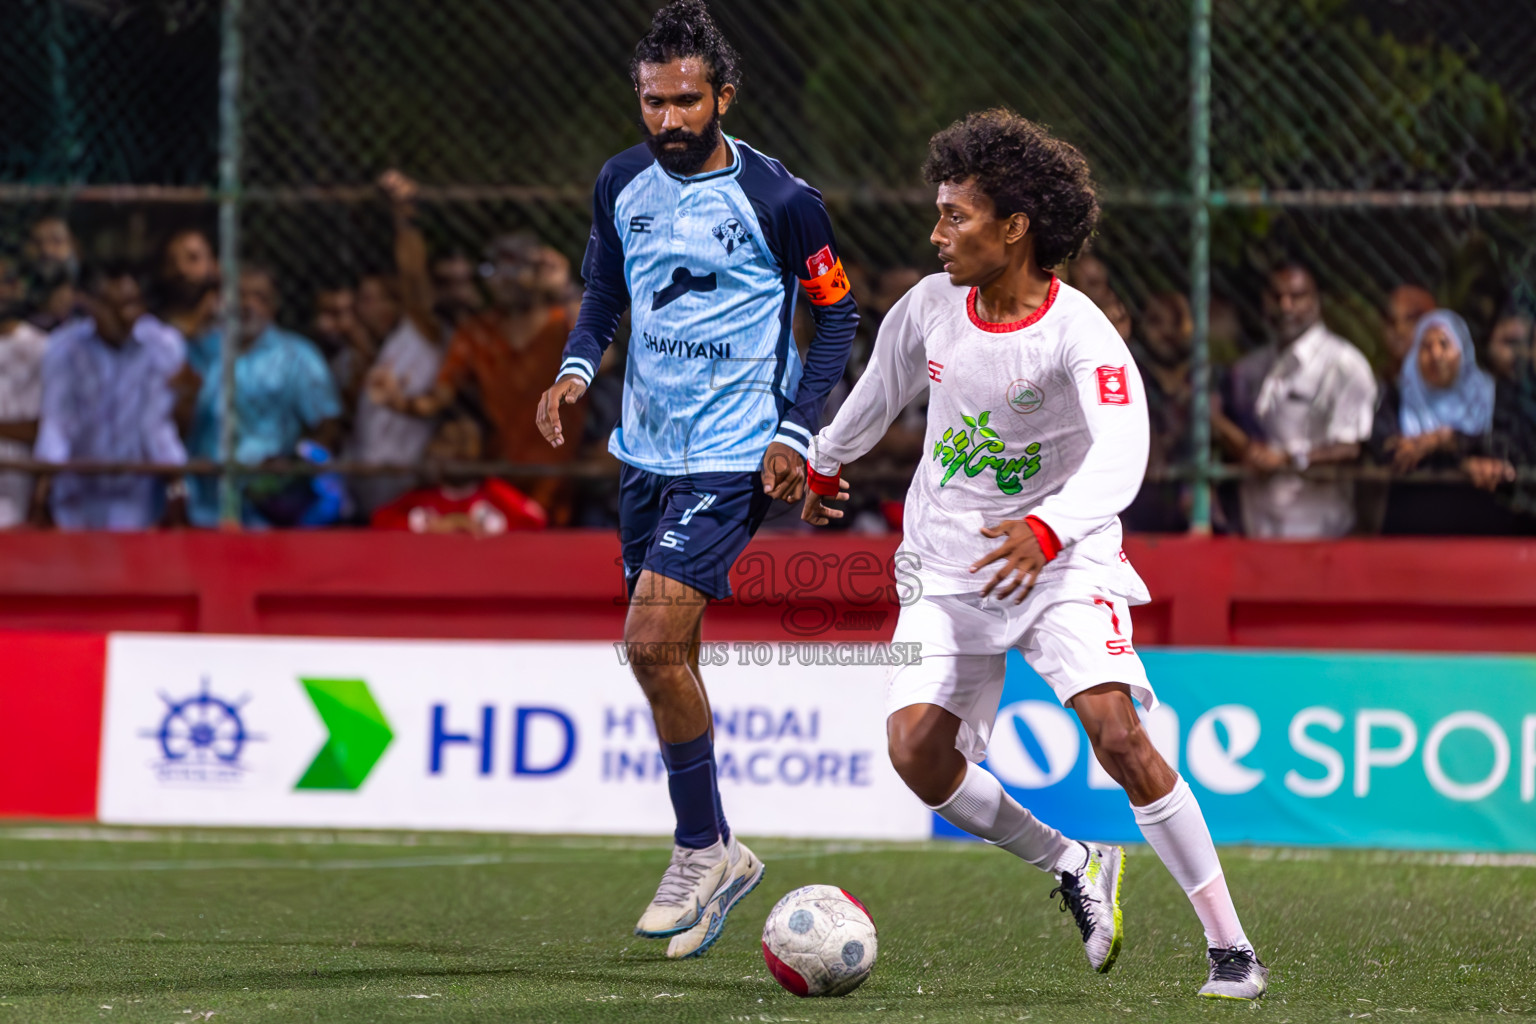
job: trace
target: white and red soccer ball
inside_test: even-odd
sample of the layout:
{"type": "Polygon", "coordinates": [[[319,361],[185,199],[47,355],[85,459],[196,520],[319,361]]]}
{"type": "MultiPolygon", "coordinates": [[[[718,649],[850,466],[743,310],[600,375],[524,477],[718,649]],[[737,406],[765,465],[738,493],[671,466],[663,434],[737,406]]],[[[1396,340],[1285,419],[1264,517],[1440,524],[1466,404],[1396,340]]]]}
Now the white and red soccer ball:
{"type": "Polygon", "coordinates": [[[785,989],[798,996],[841,996],[855,989],[868,977],[877,956],[877,930],[869,913],[855,897],[834,885],[810,885],[789,892],[774,906],[765,923],[762,940],[764,958],[772,975],[785,989]]]}

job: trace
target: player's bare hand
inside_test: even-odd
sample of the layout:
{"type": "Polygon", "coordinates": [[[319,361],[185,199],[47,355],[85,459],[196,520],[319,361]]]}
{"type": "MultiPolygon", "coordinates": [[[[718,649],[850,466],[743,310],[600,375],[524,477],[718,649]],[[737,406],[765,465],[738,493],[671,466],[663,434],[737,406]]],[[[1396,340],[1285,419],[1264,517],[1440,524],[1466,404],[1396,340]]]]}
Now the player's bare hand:
{"type": "Polygon", "coordinates": [[[564,442],[560,407],[576,403],[586,393],[586,385],[578,376],[565,376],[541,396],[536,416],[536,423],[545,439],[554,447],[560,447],[564,442]]]}
{"type": "Polygon", "coordinates": [[[788,446],[774,441],[768,446],[763,459],[762,479],[764,492],[772,498],[792,504],[799,501],[806,492],[805,483],[806,478],[804,457],[788,446]]]}
{"type": "Polygon", "coordinates": [[[844,510],[826,503],[832,501],[844,502],[848,500],[850,493],[848,481],[839,477],[839,493],[834,497],[822,495],[807,489],[802,510],[802,520],[816,526],[825,526],[833,519],[840,519],[844,517],[844,510]]]}
{"type": "Polygon", "coordinates": [[[1003,600],[1017,592],[1015,604],[1021,603],[1031,590],[1039,573],[1047,561],[1034,532],[1023,519],[1005,521],[994,527],[985,527],[980,531],[984,537],[1003,540],[1002,544],[970,567],[972,574],[998,561],[1004,561],[1003,565],[981,591],[981,596],[986,597],[995,590],[998,599],[1003,600]]]}

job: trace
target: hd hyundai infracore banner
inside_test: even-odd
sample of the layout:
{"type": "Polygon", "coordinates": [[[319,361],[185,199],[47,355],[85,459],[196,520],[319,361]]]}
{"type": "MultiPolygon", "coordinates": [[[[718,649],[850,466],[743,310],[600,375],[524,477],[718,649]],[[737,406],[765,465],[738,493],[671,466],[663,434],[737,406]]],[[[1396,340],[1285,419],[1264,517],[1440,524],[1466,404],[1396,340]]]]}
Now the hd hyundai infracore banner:
{"type": "MultiPolygon", "coordinates": [[[[648,708],[615,644],[403,642],[115,635],[108,644],[99,812],[103,821],[165,824],[288,825],[643,834],[670,833],[672,817],[662,764],[648,708]]],[[[926,839],[931,815],[898,780],[885,755],[882,660],[899,655],[890,645],[711,644],[704,660],[714,708],[722,790],[730,820],[743,834],[926,839]]]]}
{"type": "MultiPolygon", "coordinates": [[[[146,824],[275,825],[653,834],[671,830],[665,780],[648,711],[618,649],[602,643],[436,642],[115,635],[107,643],[98,814],[103,821],[146,824]]],[[[1536,850],[1536,658],[1149,650],[1141,652],[1164,705],[1145,719],[1157,745],[1197,791],[1218,841],[1483,850],[1536,850]]],[[[704,670],[714,701],[722,787],[731,821],[743,834],[908,839],[947,834],[947,828],[905,790],[884,754],[884,678],[890,661],[921,655],[887,645],[746,642],[708,645],[704,670]]],[[[1099,767],[1075,718],[1017,658],[1013,660],[987,764],[1022,802],[1072,835],[1138,841],[1124,795],[1099,767]]]]}

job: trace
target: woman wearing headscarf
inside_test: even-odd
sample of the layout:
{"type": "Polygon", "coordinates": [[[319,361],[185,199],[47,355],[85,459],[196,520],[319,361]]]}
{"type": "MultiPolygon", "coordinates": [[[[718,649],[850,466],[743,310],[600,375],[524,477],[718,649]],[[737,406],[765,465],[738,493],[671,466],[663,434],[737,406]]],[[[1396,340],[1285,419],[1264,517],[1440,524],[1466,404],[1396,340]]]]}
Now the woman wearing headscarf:
{"type": "MultiPolygon", "coordinates": [[[[1464,320],[1454,312],[1440,308],[1421,317],[1398,379],[1399,403],[1395,409],[1385,402],[1378,412],[1371,445],[1379,461],[1389,463],[1396,472],[1461,470],[1466,460],[1487,451],[1493,419],[1495,385],[1492,376],[1478,366],[1471,336],[1464,320]]],[[[1517,532],[1513,515],[1487,493],[1463,483],[1391,483],[1383,534],[1499,534],[1517,532]]]]}

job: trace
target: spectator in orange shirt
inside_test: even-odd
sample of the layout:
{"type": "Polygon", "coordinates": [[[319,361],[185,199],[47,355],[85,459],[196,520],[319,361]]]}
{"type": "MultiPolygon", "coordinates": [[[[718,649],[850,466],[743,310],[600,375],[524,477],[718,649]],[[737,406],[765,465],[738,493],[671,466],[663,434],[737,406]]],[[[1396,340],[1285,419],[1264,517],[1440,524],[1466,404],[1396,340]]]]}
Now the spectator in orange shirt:
{"type": "MultiPolygon", "coordinates": [[[[539,398],[558,370],[566,338],[573,322],[569,265],[565,258],[527,233],[500,237],[489,246],[482,276],[490,302],[487,310],[464,320],[455,332],[431,392],[413,397],[381,393],[374,398],[399,411],[426,418],[434,417],[475,390],[491,430],[484,446],[487,458],[519,463],[560,464],[571,460],[577,446],[549,447],[538,431],[534,416],[539,398]]],[[[554,476],[513,480],[548,512],[550,525],[565,525],[571,515],[571,481],[554,476]]]]}

